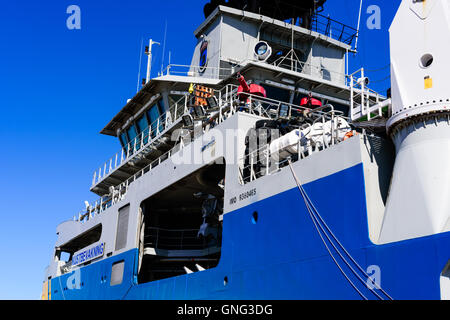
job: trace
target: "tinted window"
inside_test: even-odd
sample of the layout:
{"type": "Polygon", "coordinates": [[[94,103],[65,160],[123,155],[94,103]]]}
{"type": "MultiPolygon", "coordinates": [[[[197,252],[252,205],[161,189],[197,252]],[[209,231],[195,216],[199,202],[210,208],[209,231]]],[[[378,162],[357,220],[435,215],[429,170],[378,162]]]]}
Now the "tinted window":
{"type": "Polygon", "coordinates": [[[143,138],[144,144],[147,144],[148,140],[148,131],[149,131],[147,118],[145,114],[138,119],[137,124],[139,132],[139,133],[143,133],[143,138]]]}
{"type": "Polygon", "coordinates": [[[144,113],[144,115],[140,117],[137,121],[137,124],[139,133],[143,132],[144,131],[148,128],[148,124],[147,119],[145,115],[144,113]]]}
{"type": "Polygon", "coordinates": [[[147,112],[147,114],[150,122],[151,132],[152,137],[154,137],[156,135],[156,131],[158,123],[158,120],[160,116],[159,108],[157,104],[154,104],[147,112]]]}
{"type": "Polygon", "coordinates": [[[133,125],[127,130],[129,141],[132,142],[133,142],[137,135],[136,129],[134,125],[133,125]]]}
{"type": "Polygon", "coordinates": [[[123,147],[125,147],[127,144],[128,143],[127,138],[126,132],[124,132],[120,135],[119,139],[120,137],[120,141],[123,147]]]}
{"type": "Polygon", "coordinates": [[[160,114],[164,114],[165,110],[165,108],[163,100],[164,99],[160,99],[158,102],[159,110],[160,114]]]}
{"type": "Polygon", "coordinates": [[[147,112],[149,120],[151,125],[155,125],[154,124],[158,119],[160,115],[160,114],[159,110],[158,105],[153,105],[147,112]]]}

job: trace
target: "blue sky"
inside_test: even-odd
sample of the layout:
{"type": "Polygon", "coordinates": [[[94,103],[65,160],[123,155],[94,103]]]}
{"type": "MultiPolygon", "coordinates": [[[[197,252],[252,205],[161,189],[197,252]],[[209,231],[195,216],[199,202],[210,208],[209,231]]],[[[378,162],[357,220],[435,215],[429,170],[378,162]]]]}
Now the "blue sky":
{"type": "MultiPolygon", "coordinates": [[[[171,50],[171,62],[179,64],[189,64],[195,42],[193,32],[203,20],[203,5],[208,1],[100,0],[18,1],[2,2],[0,13],[0,102],[1,113],[0,138],[3,144],[0,160],[0,201],[2,205],[0,228],[0,299],[39,299],[45,268],[48,264],[56,236],[56,226],[61,222],[69,219],[83,208],[83,201],[97,198],[89,192],[93,171],[121,148],[114,138],[100,135],[99,132],[135,93],[138,79],[139,53],[142,38],[163,42],[166,23],[167,29],[165,64],[171,50]],[[81,30],[68,30],[66,26],[66,8],[73,3],[81,8],[81,30]]],[[[400,1],[364,0],[359,55],[351,59],[350,72],[364,65],[370,70],[380,69],[389,64],[388,29],[400,1]],[[378,5],[381,9],[381,30],[368,30],[366,8],[371,5],[378,5]]],[[[325,15],[329,14],[335,19],[356,27],[360,0],[328,0],[325,15]]],[[[383,91],[389,87],[389,68],[369,73],[375,89],[383,91]]],[[[163,53],[162,46],[155,48],[153,77],[161,66],[163,53]]],[[[145,74],[143,62],[141,79],[145,74]]]]}

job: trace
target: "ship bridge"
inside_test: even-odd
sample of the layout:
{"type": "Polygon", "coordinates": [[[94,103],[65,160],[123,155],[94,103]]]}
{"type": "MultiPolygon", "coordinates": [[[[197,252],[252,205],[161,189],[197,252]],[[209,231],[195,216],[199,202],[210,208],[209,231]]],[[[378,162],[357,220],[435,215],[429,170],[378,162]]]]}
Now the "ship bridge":
{"type": "Polygon", "coordinates": [[[189,113],[189,94],[187,90],[190,84],[201,83],[213,87],[217,86],[219,79],[201,79],[194,77],[185,77],[169,75],[153,79],[142,88],[108,124],[101,132],[103,134],[118,137],[122,148],[94,173],[91,191],[101,196],[111,193],[111,187],[116,187],[144,168],[154,164],[154,160],[163,161],[165,153],[173,149],[177,141],[173,134],[183,126],[182,116],[189,113]]]}

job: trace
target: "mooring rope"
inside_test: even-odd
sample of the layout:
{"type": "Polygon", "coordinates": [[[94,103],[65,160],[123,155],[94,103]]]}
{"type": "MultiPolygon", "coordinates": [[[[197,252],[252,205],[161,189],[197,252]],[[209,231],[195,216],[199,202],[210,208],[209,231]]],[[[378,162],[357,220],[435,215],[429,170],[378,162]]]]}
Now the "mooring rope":
{"type": "Polygon", "coordinates": [[[320,232],[318,227],[318,225],[330,243],[339,255],[343,261],[356,277],[380,300],[385,300],[374,290],[366,285],[368,280],[389,299],[392,300],[391,296],[386,293],[380,286],[373,281],[356,261],[345,248],[334,234],[321,216],[302,186],[293,169],[290,159],[288,162],[293,176],[305,203],[309,214],[327,250],[341,272],[354,289],[365,299],[367,299],[356,287],[354,284],[345,273],[334,257],[320,232]],[[341,249],[357,267],[361,273],[363,273],[367,280],[365,281],[363,280],[348,262],[335,245],[326,232],[320,222],[324,225],[335,241],[341,249]]]}

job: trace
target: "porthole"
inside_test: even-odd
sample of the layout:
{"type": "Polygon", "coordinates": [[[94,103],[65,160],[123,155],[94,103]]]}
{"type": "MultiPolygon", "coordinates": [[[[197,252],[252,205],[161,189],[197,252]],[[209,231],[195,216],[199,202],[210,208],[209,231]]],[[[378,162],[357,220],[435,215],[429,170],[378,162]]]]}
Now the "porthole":
{"type": "Polygon", "coordinates": [[[256,211],[254,212],[253,212],[251,221],[252,221],[253,224],[257,224],[258,220],[258,212],[256,211]]]}
{"type": "Polygon", "coordinates": [[[434,59],[433,55],[429,54],[426,54],[422,56],[420,60],[420,66],[425,69],[430,67],[433,63],[434,59]]]}

